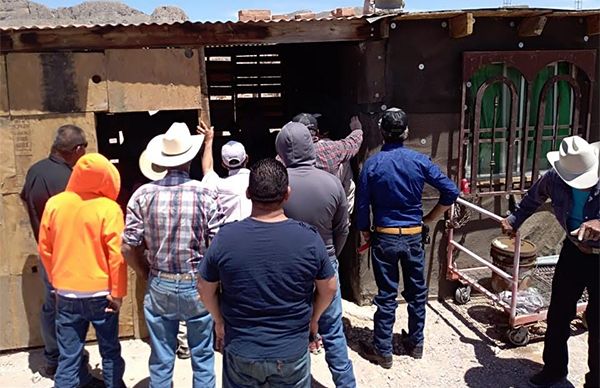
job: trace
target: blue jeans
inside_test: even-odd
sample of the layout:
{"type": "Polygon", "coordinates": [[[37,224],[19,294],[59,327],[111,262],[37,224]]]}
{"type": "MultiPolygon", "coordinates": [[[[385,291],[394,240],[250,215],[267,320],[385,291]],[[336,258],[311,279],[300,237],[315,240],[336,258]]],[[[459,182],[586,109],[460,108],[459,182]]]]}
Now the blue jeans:
{"type": "Polygon", "coordinates": [[[329,306],[322,315],[319,321],[319,333],[322,337],[323,345],[325,349],[325,358],[331,373],[336,387],[355,387],[356,383],[353,371],[353,366],[348,356],[347,343],[343,329],[341,293],[339,285],[339,277],[337,274],[339,264],[336,256],[331,256],[330,260],[336,272],[338,287],[334,298],[329,306]]]}
{"type": "Polygon", "coordinates": [[[240,357],[225,349],[223,357],[223,388],[251,387],[286,387],[307,388],[311,388],[310,359],[308,351],[299,358],[291,360],[271,360],[249,359],[240,357]]]}
{"type": "Polygon", "coordinates": [[[427,295],[427,289],[424,272],[424,251],[422,245],[422,238],[420,234],[410,235],[395,235],[379,233],[374,233],[372,247],[372,264],[376,282],[378,289],[378,293],[374,300],[377,310],[374,316],[374,346],[381,355],[388,356],[392,354],[392,340],[399,283],[399,263],[401,267],[404,284],[402,295],[407,303],[409,341],[415,345],[421,345],[424,340],[424,331],[427,295]]]}
{"type": "Polygon", "coordinates": [[[56,301],[54,289],[50,283],[45,269],[41,261],[38,266],[40,277],[44,285],[44,299],[40,316],[41,334],[44,344],[44,355],[48,366],[52,367],[58,365],[59,352],[56,335],[56,301]]]}
{"type": "Polygon", "coordinates": [[[150,379],[150,388],[157,388],[171,387],[172,382],[178,331],[180,321],[185,321],[187,325],[187,339],[191,356],[193,375],[193,387],[200,388],[206,388],[215,387],[216,383],[214,368],[214,352],[212,346],[213,340],[212,336],[213,324],[212,318],[200,300],[195,280],[168,280],[157,277],[151,277],[148,284],[148,288],[144,300],[144,313],[151,343],[151,353],[149,361],[150,379]]]}
{"type": "Polygon", "coordinates": [[[55,377],[55,386],[61,388],[78,387],[89,383],[92,377],[87,368],[87,364],[82,363],[83,350],[88,329],[90,323],[94,326],[102,359],[103,378],[106,386],[110,388],[117,387],[124,387],[123,378],[125,363],[121,356],[121,348],[118,336],[118,314],[104,312],[109,303],[105,296],[92,298],[69,298],[57,296],[57,317],[56,321],[58,346],[60,353],[57,371],[55,377]]]}

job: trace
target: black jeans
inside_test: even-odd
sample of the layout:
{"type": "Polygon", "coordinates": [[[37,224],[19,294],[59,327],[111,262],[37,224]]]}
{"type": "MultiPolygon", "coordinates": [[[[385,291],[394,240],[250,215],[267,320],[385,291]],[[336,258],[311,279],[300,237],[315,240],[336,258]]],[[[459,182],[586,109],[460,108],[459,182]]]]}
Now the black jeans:
{"type": "Polygon", "coordinates": [[[561,250],[552,285],[552,293],[547,320],[547,328],[543,356],[545,370],[559,376],[566,376],[568,372],[568,353],[567,342],[570,335],[570,323],[576,313],[576,305],[585,288],[587,288],[589,297],[586,315],[588,326],[588,361],[589,371],[585,377],[585,387],[598,387],[599,381],[599,350],[600,346],[599,327],[599,271],[600,256],[582,253],[570,240],[566,239],[561,250]]]}

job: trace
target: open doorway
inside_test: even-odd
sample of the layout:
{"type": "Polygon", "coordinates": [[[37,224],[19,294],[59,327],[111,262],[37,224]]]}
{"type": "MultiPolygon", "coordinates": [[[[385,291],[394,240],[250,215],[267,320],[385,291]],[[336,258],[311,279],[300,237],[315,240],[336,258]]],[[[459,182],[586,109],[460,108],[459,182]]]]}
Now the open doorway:
{"type": "MultiPolygon", "coordinates": [[[[117,201],[124,210],[130,197],[137,188],[148,181],[142,174],[138,166],[138,158],[150,140],[157,135],[165,133],[173,122],[185,122],[193,135],[198,124],[198,110],[179,110],[177,111],[160,111],[152,115],[147,112],[109,113],[96,113],[96,127],[99,152],[106,156],[117,168],[121,176],[121,190],[117,201]]],[[[201,179],[202,175],[200,160],[200,154],[193,160],[190,174],[192,178],[201,179]]]]}

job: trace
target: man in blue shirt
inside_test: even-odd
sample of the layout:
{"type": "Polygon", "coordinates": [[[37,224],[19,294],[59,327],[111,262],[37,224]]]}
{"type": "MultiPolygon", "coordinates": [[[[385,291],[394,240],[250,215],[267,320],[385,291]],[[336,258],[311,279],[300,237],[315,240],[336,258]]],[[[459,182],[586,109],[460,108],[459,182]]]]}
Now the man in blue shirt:
{"type": "Polygon", "coordinates": [[[401,267],[405,286],[402,294],[408,304],[408,333],[403,331],[403,345],[408,354],[415,358],[421,358],[423,352],[425,316],[425,307],[427,296],[427,287],[424,274],[424,253],[421,234],[423,223],[433,222],[445,212],[460,194],[455,184],[426,156],[404,147],[403,143],[408,137],[408,121],[405,112],[397,108],[391,108],[385,112],[380,122],[380,126],[385,142],[380,152],[366,161],[360,174],[357,207],[357,226],[366,240],[371,242],[373,267],[378,293],[374,300],[377,310],[374,316],[374,333],[373,344],[361,343],[362,353],[364,357],[386,368],[392,368],[392,338],[399,282],[399,263],[401,267]],[[424,218],[422,210],[422,195],[425,182],[439,190],[441,196],[438,203],[424,218]],[[370,210],[373,214],[373,225],[371,225],[370,210]]]}
{"type": "Polygon", "coordinates": [[[200,266],[200,294],[215,323],[217,348],[223,349],[223,387],[273,386],[310,387],[309,334],[314,337],[318,332],[319,318],[332,301],[337,289],[335,271],[329,259],[325,245],[315,228],[285,216],[283,206],[290,194],[287,171],[281,163],[273,159],[262,159],[251,168],[247,193],[252,202],[252,212],[250,218],[224,225],[212,242],[200,266]]]}
{"type": "Polygon", "coordinates": [[[599,355],[600,344],[599,327],[600,312],[599,308],[600,234],[600,197],[599,166],[600,142],[590,144],[576,135],[562,140],[559,151],[548,152],[547,157],[553,168],[534,183],[513,213],[502,222],[502,230],[510,235],[550,197],[554,214],[561,226],[567,233],[554,274],[551,300],[547,317],[547,328],[543,355],[544,369],[529,379],[533,386],[551,386],[564,380],[568,371],[568,355],[567,342],[570,335],[570,323],[575,315],[577,303],[586,287],[588,291],[588,305],[586,315],[589,330],[588,341],[588,360],[589,370],[585,378],[585,387],[598,387],[600,362],[599,355]]]}

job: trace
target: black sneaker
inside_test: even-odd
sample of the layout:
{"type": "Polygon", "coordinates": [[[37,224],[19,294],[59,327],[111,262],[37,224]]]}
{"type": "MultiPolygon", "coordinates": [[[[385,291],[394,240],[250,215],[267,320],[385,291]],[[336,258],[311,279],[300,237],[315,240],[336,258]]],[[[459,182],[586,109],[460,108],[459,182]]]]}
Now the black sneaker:
{"type": "Polygon", "coordinates": [[[189,359],[191,356],[189,348],[185,347],[179,346],[176,351],[176,354],[179,359],[189,359]]]}
{"type": "Polygon", "coordinates": [[[529,380],[529,382],[532,387],[550,387],[557,384],[565,382],[566,378],[566,375],[561,376],[557,376],[556,374],[551,373],[544,369],[542,371],[532,376],[529,380]]]}
{"type": "Polygon", "coordinates": [[[408,333],[404,330],[402,330],[401,337],[401,341],[404,348],[408,355],[416,359],[422,359],[423,355],[423,344],[416,345],[411,342],[408,333]]]}
{"type": "Polygon", "coordinates": [[[104,381],[95,377],[91,377],[93,378],[86,384],[81,386],[80,388],[106,388],[104,381]]]}
{"type": "Polygon", "coordinates": [[[393,361],[392,356],[386,356],[380,355],[374,347],[369,343],[362,341],[361,340],[359,344],[361,352],[360,353],[362,357],[376,364],[377,364],[386,369],[390,369],[393,365],[393,361]]]}
{"type": "Polygon", "coordinates": [[[47,365],[43,368],[42,372],[43,376],[47,377],[52,378],[55,376],[57,369],[57,365],[47,365]]]}

